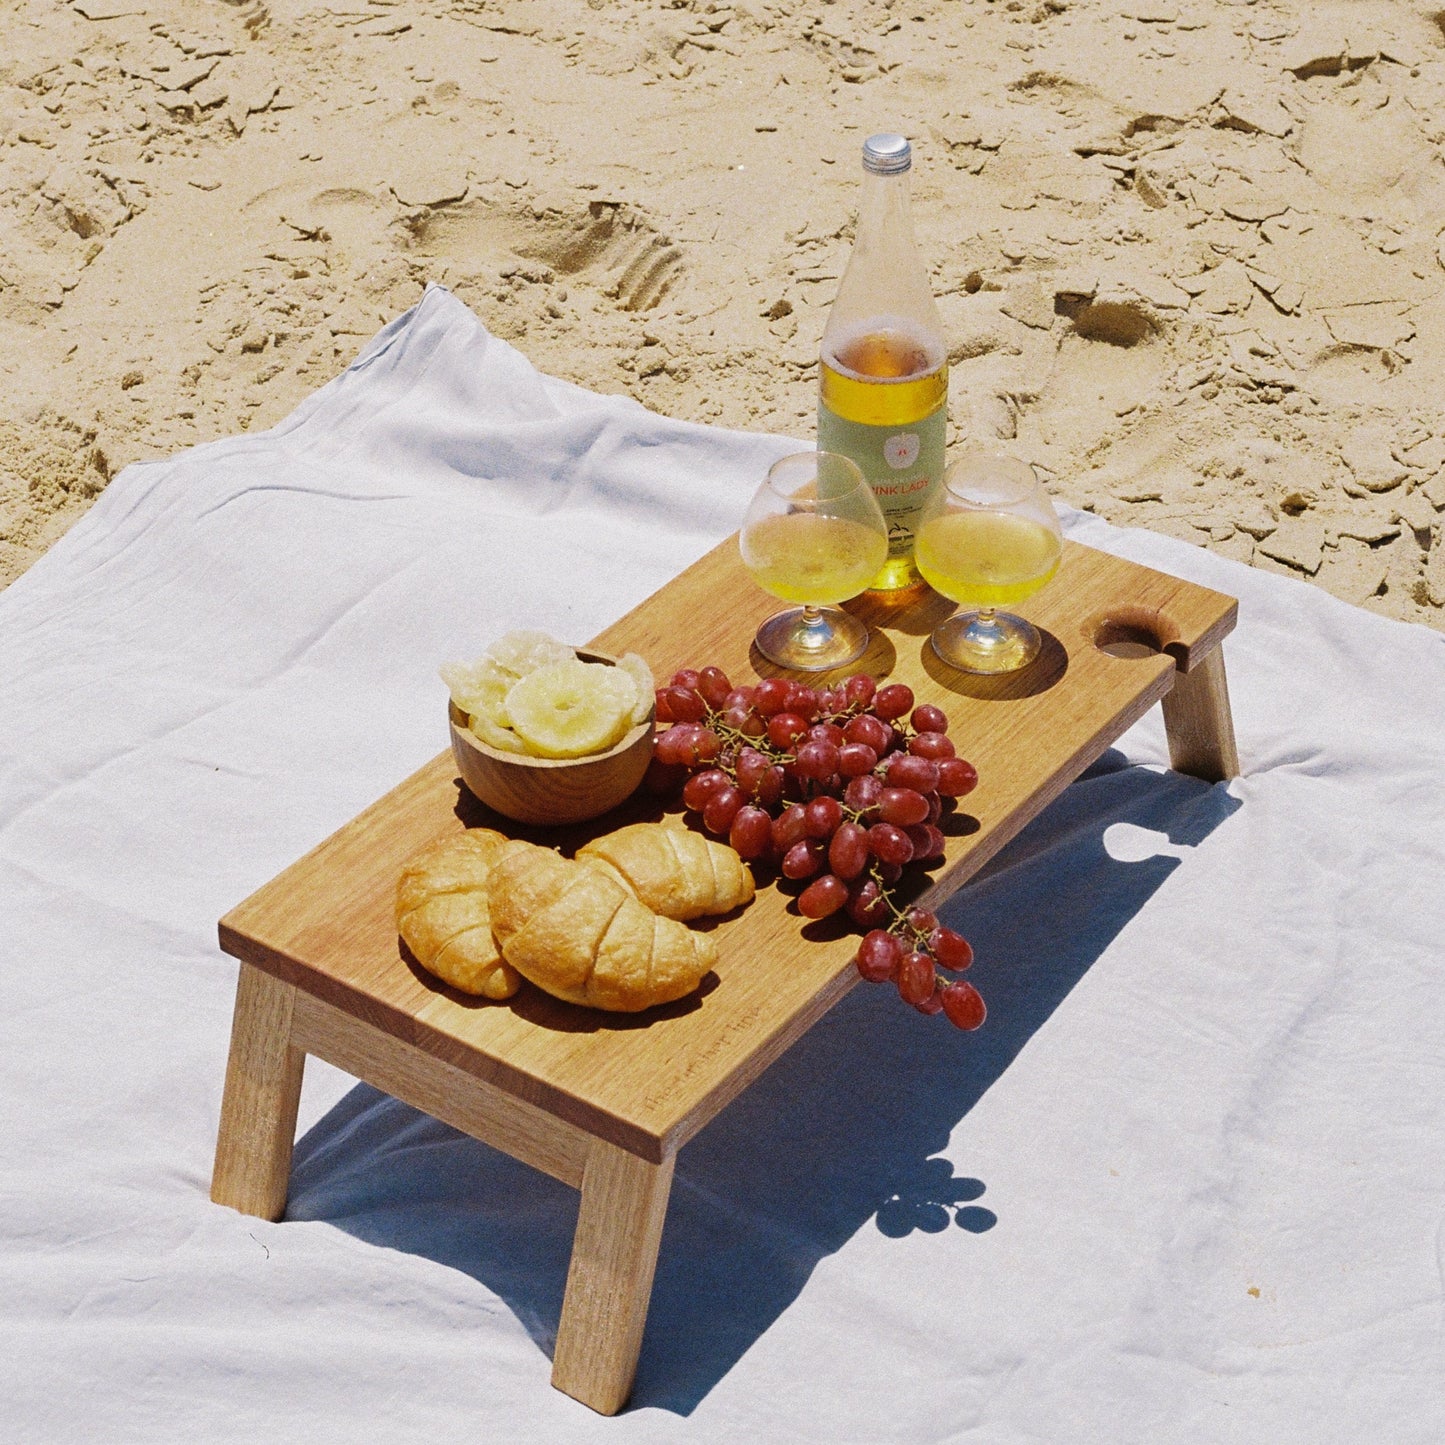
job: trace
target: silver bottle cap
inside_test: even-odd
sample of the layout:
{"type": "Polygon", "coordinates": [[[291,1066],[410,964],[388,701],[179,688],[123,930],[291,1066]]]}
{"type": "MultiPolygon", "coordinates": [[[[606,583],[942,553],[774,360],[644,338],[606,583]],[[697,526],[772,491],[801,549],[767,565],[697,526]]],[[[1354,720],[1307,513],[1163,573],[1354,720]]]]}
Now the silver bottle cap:
{"type": "Polygon", "coordinates": [[[911,166],[911,145],[905,136],[892,133],[881,133],[869,137],[863,146],[863,164],[866,171],[879,175],[895,175],[908,171],[911,166]]]}

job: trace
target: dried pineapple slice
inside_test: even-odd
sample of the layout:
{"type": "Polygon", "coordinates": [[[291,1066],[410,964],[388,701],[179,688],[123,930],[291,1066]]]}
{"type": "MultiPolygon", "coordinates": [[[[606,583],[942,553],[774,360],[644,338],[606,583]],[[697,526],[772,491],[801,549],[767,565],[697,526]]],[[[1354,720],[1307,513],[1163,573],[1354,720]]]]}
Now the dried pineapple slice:
{"type": "Polygon", "coordinates": [[[474,713],[469,716],[469,727],[473,734],[483,742],[499,750],[524,755],[527,751],[526,743],[515,732],[499,723],[492,717],[484,713],[474,713]]]}
{"type": "Polygon", "coordinates": [[[628,652],[619,659],[618,667],[632,677],[637,689],[637,699],[632,709],[631,720],[634,725],[646,721],[653,707],[656,687],[654,677],[648,665],[642,657],[634,652],[628,652]]]}
{"type": "Polygon", "coordinates": [[[575,658],[574,649],[558,641],[545,632],[533,629],[523,629],[510,632],[489,646],[485,654],[516,680],[544,667],[575,658]]]}
{"type": "Polygon", "coordinates": [[[626,672],[600,664],[585,664],[573,658],[538,668],[519,680],[507,695],[506,709],[511,725],[530,751],[542,757],[571,758],[602,752],[614,745],[629,730],[636,697],[636,683],[626,672]]]}
{"type": "Polygon", "coordinates": [[[506,695],[516,679],[502,669],[491,659],[485,657],[474,663],[448,663],[441,667],[440,674],[449,689],[453,701],[458,709],[471,715],[483,714],[502,726],[507,726],[504,708],[506,695]]]}

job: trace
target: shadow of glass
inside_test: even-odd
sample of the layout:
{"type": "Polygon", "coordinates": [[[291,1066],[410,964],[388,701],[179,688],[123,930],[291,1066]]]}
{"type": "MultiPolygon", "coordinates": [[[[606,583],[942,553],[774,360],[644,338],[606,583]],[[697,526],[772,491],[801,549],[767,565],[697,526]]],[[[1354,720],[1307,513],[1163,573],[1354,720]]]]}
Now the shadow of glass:
{"type": "Polygon", "coordinates": [[[957,605],[935,592],[920,579],[911,586],[891,593],[868,592],[844,604],[845,609],[860,617],[872,627],[886,627],[905,634],[926,636],[957,610],[957,605]]]}
{"type": "Polygon", "coordinates": [[[940,686],[956,694],[984,701],[1007,701],[1038,695],[1052,688],[1063,678],[1068,668],[1068,653],[1056,636],[1040,628],[1041,644],[1039,655],[1026,666],[1012,672],[990,675],[965,673],[947,664],[935,652],[929,639],[925,638],[921,646],[920,661],[931,679],[940,686]]]}
{"type": "MultiPolygon", "coordinates": [[[[816,1265],[865,1227],[891,1238],[954,1227],[982,1238],[999,1220],[982,1180],[956,1172],[947,1154],[952,1133],[1109,945],[1195,847],[1240,805],[1223,787],[1130,766],[1111,749],[945,907],[944,918],[972,940],[978,960],[969,974],[989,1003],[988,1023],[970,1036],[904,1007],[889,986],[858,986],[681,1152],[674,1182],[633,1403],[688,1415],[801,1292],[816,1265]],[[1172,850],[1122,863],[1109,854],[1104,834],[1124,822],[1132,840],[1159,834],[1172,850]]],[[[287,1218],[326,1220],[364,1240],[416,1254],[465,1272],[503,1300],[545,1352],[553,1347],[578,1207],[574,1191],[360,1084],[297,1142],[287,1218]]]]}

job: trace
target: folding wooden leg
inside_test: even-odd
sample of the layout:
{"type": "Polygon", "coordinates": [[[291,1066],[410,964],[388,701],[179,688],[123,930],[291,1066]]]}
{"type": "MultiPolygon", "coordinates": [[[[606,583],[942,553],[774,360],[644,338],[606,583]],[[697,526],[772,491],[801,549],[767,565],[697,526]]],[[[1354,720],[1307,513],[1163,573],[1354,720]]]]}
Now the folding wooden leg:
{"type": "Polygon", "coordinates": [[[630,1394],[638,1360],[673,1173],[673,1156],[657,1165],[599,1139],[593,1143],[583,1177],[580,1209],[554,1357],[552,1385],[601,1413],[615,1414],[630,1394]]]}
{"type": "Polygon", "coordinates": [[[273,1221],[284,1214],[305,1055],[290,1043],[295,988],[244,962],[240,969],[211,1190],[212,1201],[273,1221]]]}
{"type": "Polygon", "coordinates": [[[1173,770],[1216,782],[1239,776],[1239,765],[1226,679],[1222,645],[1218,646],[1187,673],[1177,674],[1173,688],[1161,701],[1173,770]]]}

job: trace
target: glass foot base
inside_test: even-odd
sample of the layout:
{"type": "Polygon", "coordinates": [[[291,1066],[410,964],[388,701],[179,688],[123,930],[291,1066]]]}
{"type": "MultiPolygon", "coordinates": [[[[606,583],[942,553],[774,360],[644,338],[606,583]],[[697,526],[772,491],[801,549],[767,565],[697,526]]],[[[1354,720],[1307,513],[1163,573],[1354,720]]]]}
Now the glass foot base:
{"type": "Polygon", "coordinates": [[[758,627],[755,642],[762,655],[779,666],[798,671],[824,671],[843,666],[861,657],[867,647],[869,631],[866,625],[851,614],[832,608],[817,609],[795,608],[775,614],[758,627]]]}
{"type": "Polygon", "coordinates": [[[984,675],[1011,672],[1027,666],[1040,652],[1042,639],[1036,628],[1022,618],[1006,613],[985,614],[975,611],[956,615],[933,632],[931,642],[934,651],[944,662],[961,671],[984,675]]]}

